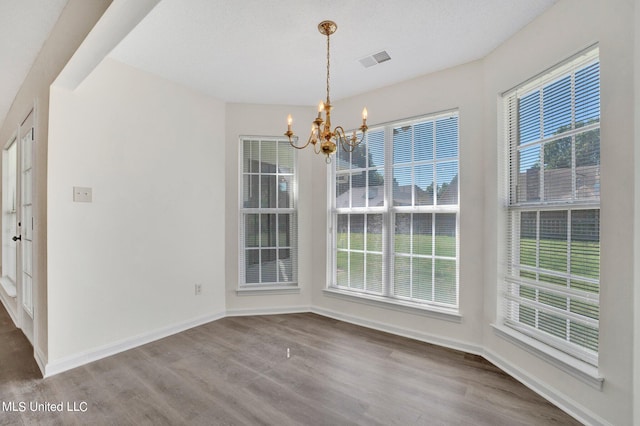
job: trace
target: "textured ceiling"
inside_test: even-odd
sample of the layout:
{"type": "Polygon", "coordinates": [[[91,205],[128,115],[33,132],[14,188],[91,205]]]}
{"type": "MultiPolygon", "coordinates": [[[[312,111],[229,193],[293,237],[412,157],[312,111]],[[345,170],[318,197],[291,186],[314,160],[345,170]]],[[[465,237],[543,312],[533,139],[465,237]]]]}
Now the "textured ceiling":
{"type": "Polygon", "coordinates": [[[0,125],[4,120],[7,113],[16,95],[40,50],[68,0],[0,0],[0,125]]]}
{"type": "MultiPolygon", "coordinates": [[[[162,0],[109,54],[112,58],[193,88],[228,102],[313,105],[325,97],[326,39],[317,30],[317,24],[324,19],[336,20],[339,29],[331,38],[331,92],[333,101],[355,95],[483,57],[559,0],[223,0],[162,0]],[[358,60],[382,50],[387,50],[392,60],[367,68],[358,60]]],[[[4,118],[15,96],[67,0],[0,0],[0,123],[4,118]]],[[[124,9],[129,0],[116,0],[124,9]]]]}
{"type": "Polygon", "coordinates": [[[225,101],[233,102],[312,105],[324,97],[326,38],[317,31],[317,24],[324,19],[335,20],[339,29],[331,38],[331,92],[333,100],[344,98],[483,57],[553,4],[556,0],[280,0],[163,0],[110,54],[114,59],[192,87],[225,101]],[[358,59],[385,49],[393,59],[369,68],[362,67],[358,59]]]}

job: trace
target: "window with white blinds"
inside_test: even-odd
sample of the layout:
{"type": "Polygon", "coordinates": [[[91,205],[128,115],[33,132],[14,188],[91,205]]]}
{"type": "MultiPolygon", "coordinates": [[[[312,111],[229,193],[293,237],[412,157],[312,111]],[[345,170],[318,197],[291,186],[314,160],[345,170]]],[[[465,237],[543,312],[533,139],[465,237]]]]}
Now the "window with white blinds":
{"type": "Polygon", "coordinates": [[[333,168],[333,202],[331,213],[333,224],[333,274],[329,286],[363,296],[370,295],[392,299],[397,303],[419,304],[423,308],[434,307],[458,310],[458,216],[459,208],[458,191],[459,145],[458,112],[449,112],[407,121],[396,122],[370,129],[363,142],[351,153],[338,149],[333,168]]]}
{"type": "Polygon", "coordinates": [[[241,184],[240,263],[240,286],[250,287],[271,286],[297,286],[297,215],[296,206],[297,186],[296,155],[288,141],[274,138],[241,138],[241,163],[240,174],[241,184]]]}
{"type": "Polygon", "coordinates": [[[509,165],[507,223],[507,252],[505,282],[503,295],[505,324],[537,340],[596,366],[598,361],[600,263],[600,95],[598,49],[592,49],[504,95],[505,127],[506,142],[509,152],[509,165]]]}

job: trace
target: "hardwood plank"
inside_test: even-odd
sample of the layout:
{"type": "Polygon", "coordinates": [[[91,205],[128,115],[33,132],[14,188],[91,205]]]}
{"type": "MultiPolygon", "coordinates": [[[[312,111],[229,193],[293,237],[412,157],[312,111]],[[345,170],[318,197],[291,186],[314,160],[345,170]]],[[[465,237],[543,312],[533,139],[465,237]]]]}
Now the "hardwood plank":
{"type": "Polygon", "coordinates": [[[579,423],[479,356],[472,355],[361,327],[313,314],[297,314],[225,318],[46,379],[40,379],[29,342],[0,315],[0,401],[87,402],[87,412],[7,412],[0,414],[0,425],[29,424],[161,425],[165,424],[226,425],[344,425],[355,424],[378,425],[575,425],[579,423]]]}

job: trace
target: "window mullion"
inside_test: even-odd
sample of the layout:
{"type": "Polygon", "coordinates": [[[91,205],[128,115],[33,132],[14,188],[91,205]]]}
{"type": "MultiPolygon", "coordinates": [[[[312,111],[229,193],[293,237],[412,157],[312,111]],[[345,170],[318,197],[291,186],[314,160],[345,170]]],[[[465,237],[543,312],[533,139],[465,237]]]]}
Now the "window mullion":
{"type": "Polygon", "coordinates": [[[393,190],[392,186],[385,183],[393,181],[393,130],[389,125],[384,132],[384,180],[385,184],[383,189],[384,193],[383,234],[383,295],[388,296],[393,295],[393,277],[395,265],[395,251],[394,247],[395,233],[395,212],[393,206],[393,190]]]}
{"type": "Polygon", "coordinates": [[[437,181],[438,183],[437,162],[437,147],[436,149],[437,141],[437,135],[435,121],[432,130],[432,141],[433,141],[431,149],[432,149],[433,179],[433,206],[439,206],[438,188],[437,181]]]}
{"type": "Polygon", "coordinates": [[[540,145],[540,151],[539,182],[539,200],[545,201],[544,193],[546,188],[545,183],[545,147],[546,142],[544,142],[545,133],[544,122],[545,113],[544,106],[544,90],[541,88],[539,91],[540,94],[539,99],[540,123],[540,140],[543,141],[540,145]]]}
{"type": "Polygon", "coordinates": [[[436,214],[431,212],[431,222],[432,228],[431,233],[432,237],[431,260],[431,266],[432,264],[431,273],[431,284],[432,282],[431,288],[432,292],[431,296],[431,300],[434,301],[436,300],[436,258],[435,260],[436,252],[436,214]]]}
{"type": "MultiPolygon", "coordinates": [[[[572,211],[570,208],[567,213],[567,257],[566,270],[569,277],[566,281],[567,288],[571,288],[571,252],[572,230],[572,211]]],[[[566,320],[566,333],[567,341],[570,341],[570,326],[571,322],[568,317],[566,320]]],[[[571,312],[571,298],[566,296],[566,308],[567,312],[571,312]]]]}
{"type": "Polygon", "coordinates": [[[351,287],[351,218],[352,214],[347,214],[347,281],[348,287],[351,287]]]}
{"type": "MultiPolygon", "coordinates": [[[[572,211],[573,210],[569,209],[567,215],[567,262],[566,267],[567,275],[571,276],[571,260],[572,250],[571,246],[572,236],[572,211]]],[[[570,287],[570,278],[568,278],[566,283],[567,287],[570,287]]]]}
{"type": "Polygon", "coordinates": [[[364,236],[363,241],[363,288],[366,292],[368,290],[367,269],[367,261],[368,255],[367,257],[368,241],[369,236],[368,233],[368,225],[369,215],[365,213],[363,216],[363,232],[364,236]]]}
{"type": "Polygon", "coordinates": [[[262,256],[263,252],[262,245],[263,247],[262,240],[262,214],[258,214],[258,266],[258,279],[257,281],[260,285],[262,282],[262,256]]]}
{"type": "MultiPolygon", "coordinates": [[[[280,215],[274,212],[275,220],[275,255],[276,265],[279,265],[280,247],[280,240],[279,223],[280,215]]],[[[276,278],[277,283],[280,281],[278,268],[277,267],[275,272],[276,278]]],[[[278,184],[278,180],[276,176],[276,187],[278,184]]],[[[277,205],[279,201],[276,201],[276,204],[277,205]]],[[[276,197],[276,200],[279,198],[280,197],[276,197]]]]}
{"type": "MultiPolygon", "coordinates": [[[[571,134],[571,164],[572,194],[572,198],[576,199],[577,194],[576,179],[576,134],[571,134]]],[[[576,102],[575,83],[576,85],[575,77],[575,73],[571,72],[571,82],[570,86],[571,90],[571,129],[574,130],[576,129],[576,102]]]]}

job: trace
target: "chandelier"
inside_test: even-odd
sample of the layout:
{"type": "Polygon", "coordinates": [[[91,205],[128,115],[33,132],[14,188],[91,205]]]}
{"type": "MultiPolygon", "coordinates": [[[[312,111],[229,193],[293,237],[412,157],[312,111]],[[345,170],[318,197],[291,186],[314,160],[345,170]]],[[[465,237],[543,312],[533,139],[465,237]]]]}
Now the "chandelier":
{"type": "Polygon", "coordinates": [[[368,128],[366,123],[367,117],[367,110],[365,107],[362,112],[362,124],[359,129],[361,133],[359,139],[354,129],[352,136],[347,136],[342,126],[336,126],[332,131],[331,120],[331,112],[332,106],[330,100],[330,35],[334,33],[337,29],[337,24],[332,21],[326,20],[317,25],[319,32],[327,37],[327,55],[326,78],[326,102],[319,102],[318,111],[318,116],[312,123],[310,135],[306,143],[300,146],[296,144],[298,139],[292,130],[292,117],[289,113],[287,120],[288,128],[285,134],[288,138],[291,146],[297,149],[301,149],[305,148],[311,144],[316,154],[323,153],[326,157],[326,162],[331,163],[331,156],[335,152],[339,143],[345,151],[352,152],[361,143],[368,128]],[[321,118],[324,111],[325,119],[321,118]]]}

